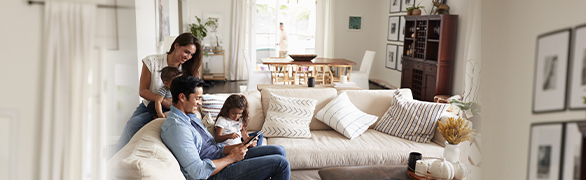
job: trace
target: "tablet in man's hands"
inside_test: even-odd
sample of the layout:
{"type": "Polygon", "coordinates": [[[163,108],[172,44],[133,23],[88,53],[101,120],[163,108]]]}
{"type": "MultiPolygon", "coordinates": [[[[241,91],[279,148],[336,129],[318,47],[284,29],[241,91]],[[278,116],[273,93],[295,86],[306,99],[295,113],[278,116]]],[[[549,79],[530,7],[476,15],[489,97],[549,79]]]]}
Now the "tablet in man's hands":
{"type": "Polygon", "coordinates": [[[243,144],[246,145],[250,143],[255,139],[259,137],[263,132],[261,129],[260,131],[258,131],[256,135],[251,138],[245,143],[243,144]]]}

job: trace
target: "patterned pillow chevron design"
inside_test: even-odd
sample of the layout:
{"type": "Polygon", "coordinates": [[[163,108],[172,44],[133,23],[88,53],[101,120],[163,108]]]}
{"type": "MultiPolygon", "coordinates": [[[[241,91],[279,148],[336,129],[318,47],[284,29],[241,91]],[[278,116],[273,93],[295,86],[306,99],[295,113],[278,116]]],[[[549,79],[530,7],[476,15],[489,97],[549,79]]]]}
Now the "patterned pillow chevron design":
{"type": "Polygon", "coordinates": [[[307,138],[311,137],[309,125],[314,111],[318,101],[313,99],[287,97],[279,96],[271,93],[267,115],[262,129],[265,137],[300,137],[307,138]]]}
{"type": "Polygon", "coordinates": [[[213,120],[215,120],[223,105],[227,97],[224,98],[212,95],[203,95],[202,98],[202,104],[201,108],[202,112],[202,116],[204,116],[210,113],[213,120]]]}
{"type": "Polygon", "coordinates": [[[315,115],[316,118],[321,121],[328,125],[346,137],[352,139],[359,136],[367,130],[369,126],[376,122],[379,117],[372,115],[368,114],[361,111],[352,104],[347,95],[346,92],[343,92],[330,102],[315,115]]]}
{"type": "Polygon", "coordinates": [[[449,104],[444,104],[428,102],[424,102],[415,100],[410,100],[404,97],[400,91],[396,91],[393,96],[393,101],[388,109],[379,122],[375,125],[374,129],[384,133],[403,138],[412,141],[429,143],[437,126],[437,122],[441,117],[442,113],[449,107],[449,104]]]}

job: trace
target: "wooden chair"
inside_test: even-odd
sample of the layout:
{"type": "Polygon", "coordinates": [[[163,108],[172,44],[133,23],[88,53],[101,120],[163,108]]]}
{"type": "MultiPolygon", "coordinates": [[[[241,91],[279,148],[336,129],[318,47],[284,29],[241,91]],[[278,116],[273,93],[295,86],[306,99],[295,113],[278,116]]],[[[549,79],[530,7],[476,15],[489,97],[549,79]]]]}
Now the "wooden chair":
{"type": "Polygon", "coordinates": [[[315,83],[318,84],[332,84],[333,82],[332,74],[328,66],[322,65],[312,65],[307,68],[311,71],[311,76],[315,78],[315,83]]]}

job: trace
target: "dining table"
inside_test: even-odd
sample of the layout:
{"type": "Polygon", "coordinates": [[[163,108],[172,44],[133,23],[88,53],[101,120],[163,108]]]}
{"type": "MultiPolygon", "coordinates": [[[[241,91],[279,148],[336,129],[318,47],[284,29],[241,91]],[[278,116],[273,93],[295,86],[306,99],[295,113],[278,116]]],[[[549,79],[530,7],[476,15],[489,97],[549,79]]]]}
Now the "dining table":
{"type": "MultiPolygon", "coordinates": [[[[328,71],[332,80],[328,83],[322,82],[325,84],[330,84],[336,81],[340,81],[340,76],[335,76],[330,72],[331,68],[339,68],[339,75],[346,75],[349,80],[352,70],[352,66],[357,64],[355,62],[347,59],[341,58],[315,58],[309,61],[298,61],[294,60],[289,57],[285,58],[276,58],[272,57],[270,58],[261,58],[261,62],[265,65],[268,65],[272,72],[271,80],[274,84],[277,81],[273,81],[279,73],[285,67],[291,68],[295,67],[303,69],[304,68],[309,69],[309,67],[315,68],[322,67],[328,71]]],[[[311,76],[316,77],[315,70],[311,76]]],[[[285,76],[285,81],[287,80],[287,76],[285,76]]]]}

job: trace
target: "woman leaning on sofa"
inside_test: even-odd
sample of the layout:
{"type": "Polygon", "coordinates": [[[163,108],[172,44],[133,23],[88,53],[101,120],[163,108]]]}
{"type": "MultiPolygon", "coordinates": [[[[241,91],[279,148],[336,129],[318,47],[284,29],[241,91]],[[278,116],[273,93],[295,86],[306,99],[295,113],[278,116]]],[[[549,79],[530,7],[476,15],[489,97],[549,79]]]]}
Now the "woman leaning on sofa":
{"type": "MultiPolygon", "coordinates": [[[[127,123],[116,146],[116,152],[118,151],[127,144],[135,133],[142,127],[153,120],[148,111],[147,106],[150,101],[154,101],[156,96],[153,92],[154,92],[163,86],[159,71],[163,68],[168,66],[177,67],[182,71],[184,75],[189,75],[199,77],[199,70],[202,64],[202,58],[203,54],[200,40],[190,33],[183,33],[174,40],[173,44],[168,52],[164,54],[149,55],[142,60],[143,64],[140,79],[139,94],[144,100],[139,105],[127,123]]],[[[163,100],[162,105],[168,108],[172,105],[171,98],[163,100]]]]}

